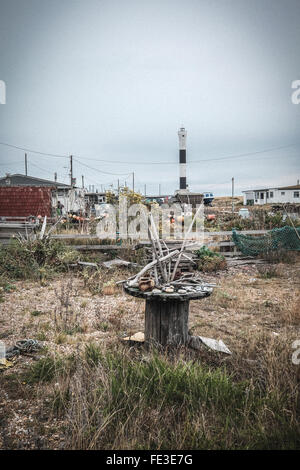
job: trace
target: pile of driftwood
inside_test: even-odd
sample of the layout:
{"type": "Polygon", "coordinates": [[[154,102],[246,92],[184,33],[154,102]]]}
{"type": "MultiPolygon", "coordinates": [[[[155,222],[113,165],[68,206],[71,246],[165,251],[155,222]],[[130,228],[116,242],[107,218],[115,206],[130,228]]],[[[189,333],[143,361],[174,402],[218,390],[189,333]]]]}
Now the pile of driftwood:
{"type": "MultiPolygon", "coordinates": [[[[169,293],[177,292],[181,294],[203,290],[203,285],[198,276],[193,273],[181,273],[180,264],[183,259],[192,264],[194,263],[191,253],[186,253],[185,250],[192,247],[199,247],[194,243],[189,243],[188,238],[198,213],[198,210],[194,216],[192,221],[187,231],[180,247],[176,248],[172,248],[168,247],[165,241],[159,239],[158,232],[152,214],[148,214],[147,224],[149,237],[152,247],[151,252],[152,256],[152,260],[135,275],[127,280],[127,287],[137,287],[142,291],[152,291],[156,293],[164,292],[169,293]]],[[[213,285],[206,285],[206,287],[213,287],[213,285]]]]}

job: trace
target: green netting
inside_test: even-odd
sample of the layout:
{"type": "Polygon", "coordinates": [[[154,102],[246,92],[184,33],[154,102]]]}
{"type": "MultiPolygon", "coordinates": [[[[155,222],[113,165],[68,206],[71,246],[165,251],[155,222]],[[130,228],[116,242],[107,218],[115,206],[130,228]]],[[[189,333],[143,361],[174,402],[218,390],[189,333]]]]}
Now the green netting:
{"type": "Polygon", "coordinates": [[[284,226],[286,227],[271,230],[266,234],[262,236],[250,235],[245,235],[237,232],[233,228],[232,233],[233,241],[243,254],[253,256],[272,251],[283,250],[287,250],[300,251],[300,227],[295,229],[289,226],[284,226]]]}

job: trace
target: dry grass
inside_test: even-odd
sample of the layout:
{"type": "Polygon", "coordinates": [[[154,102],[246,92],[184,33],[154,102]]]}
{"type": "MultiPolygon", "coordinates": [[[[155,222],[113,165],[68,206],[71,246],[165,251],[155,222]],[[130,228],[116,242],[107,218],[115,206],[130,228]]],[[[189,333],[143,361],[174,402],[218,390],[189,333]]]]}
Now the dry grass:
{"type": "Polygon", "coordinates": [[[293,325],[298,325],[299,327],[300,321],[300,296],[299,292],[295,292],[291,296],[287,298],[285,307],[282,311],[282,318],[285,323],[293,325]]]}
{"type": "Polygon", "coordinates": [[[52,405],[56,411],[66,417],[67,437],[66,448],[80,449],[184,449],[297,448],[300,442],[297,407],[298,399],[297,376],[286,347],[286,338],[273,338],[262,336],[248,338],[248,345],[224,363],[224,359],[208,352],[198,355],[184,349],[167,352],[163,354],[124,350],[116,347],[105,351],[94,345],[87,347],[83,356],[76,360],[77,367],[73,375],[67,367],[64,376],[59,369],[56,376],[57,386],[52,405]]]}
{"type": "Polygon", "coordinates": [[[65,275],[42,286],[35,282],[16,282],[15,289],[8,289],[2,293],[0,322],[1,334],[8,345],[24,337],[37,338],[44,342],[45,349],[35,358],[21,357],[12,369],[1,372],[0,417],[2,428],[0,435],[0,448],[153,449],[208,449],[269,448],[284,449],[300,447],[299,428],[299,366],[292,364],[293,342],[300,337],[299,262],[293,265],[275,265],[277,271],[271,275],[274,265],[269,265],[262,269],[249,266],[229,269],[225,272],[203,274],[203,278],[218,284],[212,296],[199,302],[191,302],[190,315],[190,328],[195,334],[223,340],[234,354],[224,357],[208,350],[194,352],[185,348],[161,354],[121,345],[119,337],[143,330],[144,314],[144,301],[125,296],[121,288],[107,296],[104,289],[112,280],[123,279],[129,275],[128,271],[90,270],[79,276],[65,275]],[[55,327],[54,311],[66,309],[73,312],[81,329],[74,331],[55,327]]]}

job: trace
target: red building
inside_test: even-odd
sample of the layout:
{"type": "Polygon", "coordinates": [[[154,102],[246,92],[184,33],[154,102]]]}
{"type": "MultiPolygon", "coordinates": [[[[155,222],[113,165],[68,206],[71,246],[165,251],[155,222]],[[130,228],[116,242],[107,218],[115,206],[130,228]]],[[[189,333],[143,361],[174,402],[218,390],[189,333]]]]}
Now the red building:
{"type": "Polygon", "coordinates": [[[23,186],[17,187],[13,186],[11,187],[0,187],[0,216],[15,216],[26,217],[30,215],[39,216],[37,215],[51,217],[52,207],[52,189],[49,187],[35,187],[23,186]]]}

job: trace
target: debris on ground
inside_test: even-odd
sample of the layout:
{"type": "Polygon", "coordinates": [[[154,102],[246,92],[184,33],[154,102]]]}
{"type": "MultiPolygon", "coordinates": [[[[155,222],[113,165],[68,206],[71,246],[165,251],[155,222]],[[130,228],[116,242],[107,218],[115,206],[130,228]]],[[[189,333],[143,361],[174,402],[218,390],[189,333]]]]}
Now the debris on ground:
{"type": "Polygon", "coordinates": [[[30,339],[26,339],[24,340],[20,340],[16,342],[13,346],[7,348],[6,351],[5,355],[6,359],[10,359],[16,356],[18,356],[22,354],[30,354],[38,351],[38,350],[42,348],[42,345],[36,340],[30,339]]]}

